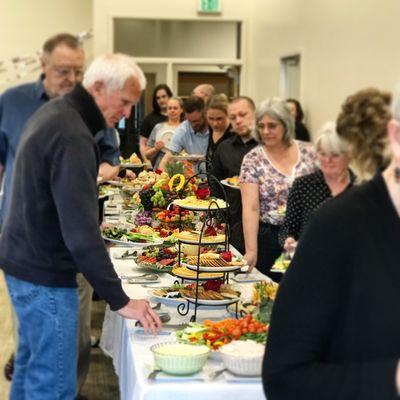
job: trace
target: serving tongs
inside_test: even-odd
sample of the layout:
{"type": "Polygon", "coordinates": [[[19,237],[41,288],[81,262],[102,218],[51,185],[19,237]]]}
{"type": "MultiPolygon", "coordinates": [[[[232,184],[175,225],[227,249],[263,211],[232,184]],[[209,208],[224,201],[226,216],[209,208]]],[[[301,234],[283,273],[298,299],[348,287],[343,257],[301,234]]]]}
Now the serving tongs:
{"type": "Polygon", "coordinates": [[[137,255],[137,251],[133,251],[131,252],[128,250],[127,250],[119,256],[112,257],[115,259],[134,259],[137,255]]]}

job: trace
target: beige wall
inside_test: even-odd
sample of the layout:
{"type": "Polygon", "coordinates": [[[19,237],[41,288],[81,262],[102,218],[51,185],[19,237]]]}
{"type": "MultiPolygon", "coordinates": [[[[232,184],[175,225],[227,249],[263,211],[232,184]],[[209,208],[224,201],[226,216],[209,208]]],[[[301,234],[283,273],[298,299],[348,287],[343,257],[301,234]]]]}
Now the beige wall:
{"type": "MultiPolygon", "coordinates": [[[[0,60],[3,61],[13,57],[34,53],[36,50],[40,50],[43,43],[48,37],[56,33],[61,32],[80,33],[78,32],[86,31],[92,27],[92,0],[1,0],[0,9],[0,60]]],[[[0,87],[0,92],[7,86],[13,86],[23,81],[36,79],[37,73],[26,76],[20,81],[14,81],[0,87]]],[[[91,53],[91,45],[89,42],[84,46],[87,52],[91,53]]]]}
{"type": "MultiPolygon", "coordinates": [[[[242,77],[245,93],[253,97],[257,103],[267,96],[279,95],[280,57],[300,51],[302,57],[301,100],[307,112],[307,121],[313,132],[327,120],[335,118],[345,97],[356,90],[371,85],[390,90],[400,77],[400,56],[397,50],[400,33],[400,0],[392,0],[309,0],[223,0],[223,19],[243,19],[246,23],[245,27],[246,41],[244,49],[245,70],[242,77]]],[[[0,60],[34,51],[40,48],[44,40],[51,34],[62,31],[79,32],[94,27],[93,53],[97,55],[112,50],[112,16],[139,18],[203,19],[196,12],[197,0],[176,0],[169,2],[162,0],[133,1],[127,0],[38,0],[34,2],[27,0],[1,0],[0,25],[0,60]]],[[[85,45],[90,53],[92,43],[85,45]]]]}
{"type": "Polygon", "coordinates": [[[396,0],[332,0],[256,0],[258,12],[254,14],[254,40],[256,58],[249,61],[249,73],[256,77],[257,85],[253,86],[253,94],[256,99],[279,94],[279,60],[281,56],[300,51],[303,57],[302,64],[302,101],[308,113],[308,123],[314,134],[325,121],[335,119],[346,96],[362,88],[370,86],[391,90],[400,76],[400,54],[399,50],[400,24],[400,2],[396,0]]]}
{"type": "MultiPolygon", "coordinates": [[[[207,20],[206,16],[199,16],[197,12],[197,6],[198,0],[176,0],[169,2],[162,0],[137,1],[133,2],[130,0],[93,0],[94,4],[94,54],[100,54],[113,50],[113,18],[122,17],[138,19],[142,18],[159,19],[174,19],[172,20],[186,19],[207,20]]],[[[232,20],[243,20],[246,22],[251,18],[254,0],[252,0],[244,4],[242,0],[226,0],[222,2],[223,6],[223,12],[221,16],[207,17],[216,21],[221,19],[232,20]]],[[[251,47],[246,44],[243,50],[245,59],[251,59],[249,51],[251,47]]],[[[211,46],[220,46],[217,39],[211,43],[211,46]]],[[[247,75],[245,73],[243,84],[244,88],[248,82],[246,79],[247,75]]],[[[245,26],[246,31],[250,32],[249,26],[245,26]]],[[[203,44],[199,42],[195,45],[199,47],[203,44]]],[[[221,58],[226,57],[226,54],[221,53],[221,58]]],[[[193,58],[193,52],[189,55],[193,58]]]]}

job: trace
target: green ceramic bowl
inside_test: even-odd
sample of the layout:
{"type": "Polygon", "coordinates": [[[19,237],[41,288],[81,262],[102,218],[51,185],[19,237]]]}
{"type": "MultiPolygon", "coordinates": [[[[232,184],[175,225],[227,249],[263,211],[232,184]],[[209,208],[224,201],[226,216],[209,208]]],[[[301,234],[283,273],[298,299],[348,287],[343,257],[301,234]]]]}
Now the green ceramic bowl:
{"type": "Polygon", "coordinates": [[[206,362],[210,351],[208,347],[204,346],[198,346],[173,342],[164,342],[153,345],[150,349],[153,352],[155,363],[163,372],[174,375],[188,375],[196,373],[202,369],[206,362]]]}

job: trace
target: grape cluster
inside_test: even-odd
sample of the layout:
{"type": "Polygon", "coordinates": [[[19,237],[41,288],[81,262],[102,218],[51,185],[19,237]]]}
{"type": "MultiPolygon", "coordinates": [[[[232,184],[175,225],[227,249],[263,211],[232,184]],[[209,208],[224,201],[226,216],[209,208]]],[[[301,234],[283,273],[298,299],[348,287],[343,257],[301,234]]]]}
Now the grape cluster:
{"type": "Polygon", "coordinates": [[[151,200],[154,205],[154,206],[162,208],[166,206],[167,205],[167,201],[164,197],[164,195],[162,191],[161,190],[156,190],[151,198],[151,200]]]}
{"type": "Polygon", "coordinates": [[[152,219],[152,215],[150,211],[142,211],[137,214],[134,221],[135,225],[140,226],[147,225],[151,225],[152,219]]]}
{"type": "Polygon", "coordinates": [[[171,251],[166,249],[160,249],[157,255],[156,254],[157,261],[160,261],[164,259],[168,259],[176,257],[176,253],[171,253],[171,251]]]}
{"type": "Polygon", "coordinates": [[[140,197],[141,203],[145,211],[150,211],[153,209],[153,205],[152,198],[154,194],[154,190],[151,188],[147,189],[145,189],[141,191],[140,191],[139,195],[140,197]]]}

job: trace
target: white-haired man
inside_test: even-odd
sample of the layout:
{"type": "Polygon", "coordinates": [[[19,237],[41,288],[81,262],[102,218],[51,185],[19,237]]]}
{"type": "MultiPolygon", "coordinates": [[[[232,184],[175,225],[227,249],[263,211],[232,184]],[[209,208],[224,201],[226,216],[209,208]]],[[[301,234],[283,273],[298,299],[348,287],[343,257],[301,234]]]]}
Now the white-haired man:
{"type": "Polygon", "coordinates": [[[144,74],[129,56],[111,55],[98,58],[90,66],[84,76],[83,86],[77,85],[72,92],[41,107],[30,120],[25,128],[16,156],[12,187],[12,199],[4,224],[0,244],[0,260],[12,301],[18,317],[19,329],[19,342],[11,391],[11,399],[27,398],[44,400],[57,398],[74,399],[76,386],[76,340],[78,317],[78,298],[76,286],[76,273],[81,271],[100,296],[108,302],[111,308],[124,317],[138,319],[146,329],[156,333],[161,327],[161,321],[145,300],[130,300],[123,291],[108,255],[98,227],[97,194],[98,150],[94,135],[103,128],[113,126],[120,118],[129,116],[132,106],[137,103],[145,86],[144,74]]]}
{"type": "MultiPolygon", "coordinates": [[[[77,37],[68,33],[58,33],[48,38],[43,44],[41,61],[42,73],[37,81],[23,84],[10,88],[0,95],[0,163],[5,168],[3,193],[0,210],[0,223],[5,218],[10,200],[11,182],[15,157],[24,127],[29,119],[37,110],[51,99],[64,95],[72,91],[76,83],[81,82],[84,70],[84,53],[83,48],[77,37]]],[[[91,344],[90,319],[91,305],[93,290],[81,274],[77,276],[80,305],[80,315],[78,339],[78,392],[83,386],[89,369],[91,344]]],[[[99,147],[100,162],[99,175],[104,179],[109,179],[119,171],[119,158],[120,154],[114,129],[107,129],[97,133],[95,138],[99,147]]],[[[11,380],[13,371],[13,357],[11,357],[4,370],[6,379],[11,380]]],[[[15,315],[12,311],[14,326],[13,332],[16,348],[17,346],[17,326],[15,315]]]]}

